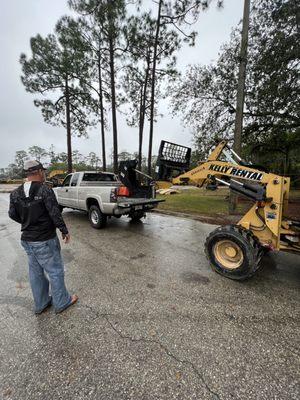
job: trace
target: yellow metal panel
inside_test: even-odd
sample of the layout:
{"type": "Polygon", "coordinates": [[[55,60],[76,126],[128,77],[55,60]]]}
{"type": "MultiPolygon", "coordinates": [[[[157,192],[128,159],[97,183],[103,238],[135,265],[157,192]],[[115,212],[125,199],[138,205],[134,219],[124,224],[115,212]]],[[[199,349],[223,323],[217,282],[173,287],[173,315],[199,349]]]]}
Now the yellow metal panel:
{"type": "Polygon", "coordinates": [[[159,189],[167,189],[171,187],[172,186],[174,185],[170,182],[164,181],[156,181],[156,187],[157,191],[159,189]]]}

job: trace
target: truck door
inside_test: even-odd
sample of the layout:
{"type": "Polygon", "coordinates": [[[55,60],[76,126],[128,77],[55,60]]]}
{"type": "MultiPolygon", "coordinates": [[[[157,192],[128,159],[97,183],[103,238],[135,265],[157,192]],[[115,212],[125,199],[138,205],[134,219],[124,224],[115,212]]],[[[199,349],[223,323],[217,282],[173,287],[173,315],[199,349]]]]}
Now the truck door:
{"type": "Polygon", "coordinates": [[[77,184],[79,179],[80,173],[74,173],[71,180],[69,189],[68,190],[69,199],[68,200],[69,206],[72,207],[77,208],[78,206],[78,189],[77,184]]]}
{"type": "Polygon", "coordinates": [[[67,175],[62,184],[62,186],[57,188],[57,192],[58,200],[59,204],[65,206],[69,206],[69,194],[70,184],[72,176],[72,174],[68,174],[70,175],[67,175]]]}

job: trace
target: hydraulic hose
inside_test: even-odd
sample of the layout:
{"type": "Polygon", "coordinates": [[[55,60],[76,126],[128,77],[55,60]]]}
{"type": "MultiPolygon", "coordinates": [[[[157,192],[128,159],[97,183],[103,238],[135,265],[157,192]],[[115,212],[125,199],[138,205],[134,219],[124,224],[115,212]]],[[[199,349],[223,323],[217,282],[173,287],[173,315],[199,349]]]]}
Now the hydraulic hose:
{"type": "Polygon", "coordinates": [[[251,224],[250,225],[250,226],[253,230],[260,231],[264,230],[266,226],[265,220],[263,218],[259,213],[258,210],[259,207],[256,207],[255,212],[257,216],[263,223],[261,226],[255,226],[251,224]]]}

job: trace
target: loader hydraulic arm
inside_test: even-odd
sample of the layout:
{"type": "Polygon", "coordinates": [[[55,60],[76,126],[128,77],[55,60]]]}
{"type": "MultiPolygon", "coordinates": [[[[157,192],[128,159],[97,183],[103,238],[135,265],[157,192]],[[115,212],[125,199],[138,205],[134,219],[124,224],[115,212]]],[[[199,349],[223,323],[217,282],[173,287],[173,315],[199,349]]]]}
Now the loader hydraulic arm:
{"type": "Polygon", "coordinates": [[[202,163],[195,168],[173,179],[172,183],[177,185],[184,184],[188,184],[195,185],[199,187],[203,186],[206,180],[212,176],[227,176],[231,178],[236,178],[245,180],[249,180],[255,182],[264,183],[268,183],[273,175],[249,167],[245,167],[237,164],[233,164],[228,162],[218,161],[208,161],[202,163]]]}

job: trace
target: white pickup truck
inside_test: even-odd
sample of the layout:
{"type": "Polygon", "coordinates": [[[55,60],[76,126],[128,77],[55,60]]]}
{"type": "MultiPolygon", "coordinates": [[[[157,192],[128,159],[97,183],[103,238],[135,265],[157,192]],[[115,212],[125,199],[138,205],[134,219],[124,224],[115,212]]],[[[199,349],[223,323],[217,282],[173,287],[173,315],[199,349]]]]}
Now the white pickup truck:
{"type": "Polygon", "coordinates": [[[135,174],[131,172],[128,180],[128,174],[123,174],[127,186],[124,185],[115,174],[106,172],[85,171],[87,172],[78,172],[67,175],[61,186],[54,189],[61,211],[65,207],[88,212],[90,222],[92,226],[97,229],[104,228],[108,217],[114,217],[119,218],[123,215],[127,215],[133,221],[137,221],[145,216],[145,212],[156,207],[161,200],[155,199],[155,190],[154,185],[144,186],[140,185],[136,179],[135,174]]]}

